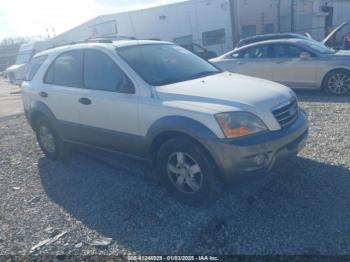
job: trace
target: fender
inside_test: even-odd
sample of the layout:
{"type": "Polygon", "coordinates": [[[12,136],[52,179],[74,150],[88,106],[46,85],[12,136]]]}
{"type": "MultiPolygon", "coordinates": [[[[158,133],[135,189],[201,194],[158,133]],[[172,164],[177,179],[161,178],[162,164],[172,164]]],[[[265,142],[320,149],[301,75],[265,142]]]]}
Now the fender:
{"type": "Polygon", "coordinates": [[[193,119],[187,117],[181,116],[168,116],[159,119],[151,125],[146,135],[146,139],[151,145],[155,138],[162,133],[167,132],[177,132],[185,134],[197,140],[208,139],[218,139],[217,135],[206,126],[199,122],[193,119]]]}
{"type": "MultiPolygon", "coordinates": [[[[199,122],[193,119],[187,117],[181,116],[169,116],[158,119],[156,122],[154,122],[148,131],[145,138],[149,153],[152,159],[155,153],[154,149],[156,149],[158,145],[158,137],[162,141],[161,134],[172,133],[180,133],[188,136],[192,138],[196,141],[202,146],[210,153],[211,151],[208,141],[215,141],[219,140],[218,136],[206,126],[199,122]]],[[[216,156],[212,156],[216,161],[216,156]]]]}
{"type": "Polygon", "coordinates": [[[148,146],[149,151],[149,155],[155,165],[155,149],[157,149],[158,144],[157,137],[162,141],[161,135],[164,134],[174,132],[181,133],[188,136],[192,138],[196,141],[208,152],[210,156],[213,160],[221,174],[223,174],[223,171],[220,165],[219,166],[220,160],[219,155],[215,154],[215,152],[212,147],[212,145],[221,141],[221,139],[212,131],[206,126],[199,122],[193,119],[187,117],[181,116],[169,116],[160,119],[153,123],[149,129],[146,135],[146,139],[148,146]]]}
{"type": "Polygon", "coordinates": [[[55,116],[49,108],[44,102],[38,101],[36,101],[31,104],[31,108],[27,111],[25,112],[29,123],[30,123],[31,127],[34,128],[34,122],[35,118],[38,113],[42,114],[49,119],[50,122],[57,131],[57,120],[55,116]]]}

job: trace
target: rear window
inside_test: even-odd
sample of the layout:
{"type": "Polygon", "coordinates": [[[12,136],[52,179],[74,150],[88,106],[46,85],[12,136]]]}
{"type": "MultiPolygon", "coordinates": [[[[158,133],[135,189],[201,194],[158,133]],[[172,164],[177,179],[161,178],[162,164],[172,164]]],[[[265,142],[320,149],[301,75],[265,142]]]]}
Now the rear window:
{"type": "Polygon", "coordinates": [[[74,50],[76,51],[71,51],[64,53],[57,57],[55,61],[51,64],[49,69],[46,74],[45,79],[45,83],[73,87],[82,87],[82,70],[83,52],[79,50],[74,50]]]}
{"type": "Polygon", "coordinates": [[[40,56],[33,58],[27,66],[26,69],[25,80],[27,81],[31,81],[34,77],[39,69],[46,59],[47,57],[47,55],[42,55],[44,56],[40,56]]]}

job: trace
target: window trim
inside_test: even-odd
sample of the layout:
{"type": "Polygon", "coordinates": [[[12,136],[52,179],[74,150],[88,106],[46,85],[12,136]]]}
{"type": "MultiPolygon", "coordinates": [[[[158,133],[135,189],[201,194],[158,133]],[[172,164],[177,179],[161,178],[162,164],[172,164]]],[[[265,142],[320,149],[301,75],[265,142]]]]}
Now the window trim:
{"type": "MultiPolygon", "coordinates": [[[[47,75],[51,68],[52,67],[53,67],[57,59],[63,55],[68,53],[77,52],[79,51],[83,53],[82,56],[82,64],[83,65],[84,59],[84,54],[83,49],[73,49],[75,50],[71,50],[63,52],[58,54],[50,64],[47,69],[44,75],[43,79],[43,83],[45,84],[59,86],[73,88],[83,88],[83,72],[81,72],[82,79],[80,79],[80,86],[70,85],[65,85],[54,83],[50,83],[46,81],[46,79],[47,75]]],[[[81,69],[82,71],[83,67],[83,66],[82,66],[81,69]]]]}
{"type": "Polygon", "coordinates": [[[310,53],[311,57],[318,57],[315,53],[303,47],[304,46],[297,45],[293,43],[273,43],[275,44],[270,44],[273,49],[274,55],[273,59],[295,59],[299,57],[277,57],[275,53],[275,49],[276,45],[279,45],[290,46],[298,48],[304,52],[310,53]]]}
{"type": "Polygon", "coordinates": [[[99,49],[91,48],[83,48],[79,49],[69,50],[58,54],[53,60],[47,68],[42,80],[43,83],[49,85],[53,85],[72,88],[78,88],[86,90],[93,90],[97,91],[110,92],[124,94],[136,94],[136,90],[134,82],[131,79],[125,71],[105,52],[99,49]],[[101,52],[106,55],[123,74],[126,79],[130,82],[132,86],[132,90],[129,91],[131,92],[124,92],[116,90],[115,91],[105,90],[98,89],[86,88],[84,76],[85,62],[85,52],[90,50],[100,52],[101,52]],[[82,52],[82,58],[81,75],[81,79],[80,86],[78,86],[72,85],[72,86],[53,83],[50,83],[46,81],[46,79],[47,75],[51,68],[55,63],[57,59],[63,55],[68,53],[75,52],[82,52]]]}
{"type": "Polygon", "coordinates": [[[217,45],[223,45],[227,43],[227,35],[226,28],[224,27],[222,28],[220,28],[212,30],[202,32],[202,43],[203,47],[205,47],[217,45]],[[214,37],[210,37],[208,38],[207,34],[218,33],[220,32],[223,32],[223,41],[213,43],[211,38],[215,38],[214,37]],[[210,41],[207,40],[209,39],[210,41]]]}
{"type": "Polygon", "coordinates": [[[260,60],[265,59],[272,59],[275,57],[267,57],[251,58],[244,58],[241,54],[243,52],[245,52],[250,49],[257,48],[261,46],[266,46],[267,48],[268,56],[270,51],[269,49],[271,48],[271,45],[267,44],[263,44],[261,45],[256,45],[251,47],[247,47],[241,50],[236,51],[236,52],[232,52],[230,55],[231,58],[234,59],[262,59],[260,60]],[[239,56],[235,58],[235,57],[232,56],[237,52],[238,52],[239,54],[239,56]]]}
{"type": "MultiPolygon", "coordinates": [[[[29,81],[29,82],[33,80],[37,74],[40,69],[46,61],[48,57],[48,55],[39,55],[41,56],[34,57],[31,59],[29,63],[27,68],[25,69],[28,70],[30,70],[29,69],[30,64],[32,63],[34,59],[38,59],[43,58],[43,61],[42,62],[36,70],[32,77],[31,78],[27,78],[27,72],[25,72],[25,81],[29,81]]],[[[29,75],[29,71],[28,71],[28,73],[29,75]]]]}

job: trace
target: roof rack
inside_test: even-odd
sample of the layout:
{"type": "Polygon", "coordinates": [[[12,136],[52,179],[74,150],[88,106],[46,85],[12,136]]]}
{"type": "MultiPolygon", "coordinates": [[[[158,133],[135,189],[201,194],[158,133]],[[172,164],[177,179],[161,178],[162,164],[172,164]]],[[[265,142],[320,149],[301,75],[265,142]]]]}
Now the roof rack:
{"type": "Polygon", "coordinates": [[[90,38],[86,39],[87,40],[80,42],[83,43],[112,43],[114,42],[110,39],[106,38],[90,38]]]}
{"type": "Polygon", "coordinates": [[[92,39],[81,40],[83,41],[78,41],[67,43],[54,45],[44,50],[46,50],[51,49],[59,47],[67,46],[72,45],[74,45],[86,43],[113,43],[113,41],[109,39],[99,38],[90,38],[92,39]]]}
{"type": "Polygon", "coordinates": [[[109,37],[103,38],[105,37],[97,37],[95,38],[88,38],[85,40],[78,41],[67,43],[54,45],[46,49],[45,50],[66,46],[79,44],[88,43],[113,43],[114,41],[129,40],[136,40],[136,38],[132,37],[120,37],[120,39],[113,39],[113,37],[107,38],[109,37]]]}

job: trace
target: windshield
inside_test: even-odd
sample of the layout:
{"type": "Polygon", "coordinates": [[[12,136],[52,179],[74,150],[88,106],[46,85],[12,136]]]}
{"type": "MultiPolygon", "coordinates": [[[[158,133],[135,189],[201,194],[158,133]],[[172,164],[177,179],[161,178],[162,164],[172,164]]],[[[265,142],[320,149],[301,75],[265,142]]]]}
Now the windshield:
{"type": "Polygon", "coordinates": [[[221,71],[209,63],[193,54],[189,51],[179,46],[170,44],[150,44],[144,45],[122,47],[117,49],[118,53],[141,78],[149,84],[155,86],[160,86],[202,77],[214,74],[220,73],[221,71]]]}
{"type": "Polygon", "coordinates": [[[28,63],[33,55],[34,51],[32,50],[27,50],[29,51],[24,51],[19,53],[17,56],[16,60],[16,64],[24,64],[28,63]]]}
{"type": "Polygon", "coordinates": [[[324,44],[314,41],[307,41],[307,46],[314,51],[321,54],[334,54],[335,52],[335,50],[324,45],[324,44]]]}

